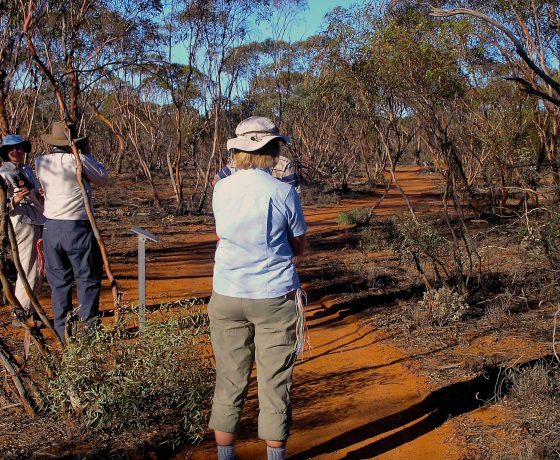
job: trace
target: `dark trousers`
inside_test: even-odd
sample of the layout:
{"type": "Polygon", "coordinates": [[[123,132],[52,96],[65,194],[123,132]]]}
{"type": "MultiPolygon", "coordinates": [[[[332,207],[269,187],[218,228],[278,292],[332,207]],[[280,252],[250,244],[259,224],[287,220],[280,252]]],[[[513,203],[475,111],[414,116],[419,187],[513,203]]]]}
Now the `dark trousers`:
{"type": "Polygon", "coordinates": [[[75,279],[77,289],[78,307],[78,316],[80,320],[90,325],[97,324],[99,315],[99,299],[103,266],[99,246],[95,238],[89,221],[54,220],[48,219],[44,226],[43,235],[43,246],[46,265],[47,279],[51,289],[52,306],[54,317],[54,326],[59,336],[64,340],[67,315],[72,311],[72,284],[75,279]]]}

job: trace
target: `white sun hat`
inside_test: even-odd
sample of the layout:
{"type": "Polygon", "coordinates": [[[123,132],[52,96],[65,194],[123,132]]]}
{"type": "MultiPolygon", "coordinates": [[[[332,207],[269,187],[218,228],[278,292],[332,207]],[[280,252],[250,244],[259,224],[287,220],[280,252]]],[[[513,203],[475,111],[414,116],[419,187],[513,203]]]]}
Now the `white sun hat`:
{"type": "Polygon", "coordinates": [[[269,119],[265,117],[253,116],[241,121],[237,126],[235,131],[236,137],[232,138],[227,141],[227,150],[233,149],[248,152],[253,152],[260,149],[274,139],[278,139],[287,144],[291,144],[290,138],[279,133],[277,126],[269,119]]]}

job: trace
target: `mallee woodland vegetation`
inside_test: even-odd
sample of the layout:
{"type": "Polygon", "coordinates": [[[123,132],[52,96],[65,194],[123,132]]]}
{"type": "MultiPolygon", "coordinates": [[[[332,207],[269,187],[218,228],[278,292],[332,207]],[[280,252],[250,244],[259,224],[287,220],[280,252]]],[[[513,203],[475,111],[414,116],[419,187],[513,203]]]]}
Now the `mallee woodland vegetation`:
{"type": "MultiPolygon", "coordinates": [[[[102,297],[103,326],[96,334],[71,340],[63,349],[51,328],[50,291],[46,282],[33,302],[46,327],[39,329],[31,319],[22,329],[12,326],[14,316],[25,322],[25,315],[12,291],[19,265],[13,230],[7,215],[5,183],[0,183],[0,277],[5,299],[0,309],[0,458],[213,458],[214,448],[207,424],[214,374],[206,311],[210,292],[215,239],[211,206],[213,176],[229,161],[225,144],[241,120],[254,114],[271,118],[293,141],[283,152],[292,159],[301,182],[301,196],[309,228],[309,252],[297,265],[307,297],[310,347],[296,364],[293,390],[294,422],[288,458],[487,459],[560,459],[560,9],[560,1],[532,0],[398,1],[368,0],[342,2],[325,16],[318,33],[296,41],[289,32],[311,0],[0,0],[0,134],[18,133],[32,141],[28,164],[48,148],[39,138],[56,120],[74,124],[79,134],[89,138],[94,156],[110,170],[112,185],[94,190],[95,223],[106,258],[102,297]],[[147,245],[148,306],[146,326],[138,330],[136,240],[130,227],[142,227],[161,237],[161,242],[147,245]]],[[[255,386],[253,382],[239,443],[240,458],[259,459],[255,422],[255,386]]]]}

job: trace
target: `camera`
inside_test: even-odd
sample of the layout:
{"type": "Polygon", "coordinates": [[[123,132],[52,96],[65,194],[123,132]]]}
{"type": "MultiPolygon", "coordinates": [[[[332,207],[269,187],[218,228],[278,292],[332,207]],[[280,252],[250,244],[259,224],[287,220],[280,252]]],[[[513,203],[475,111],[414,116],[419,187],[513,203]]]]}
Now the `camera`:
{"type": "Polygon", "coordinates": [[[18,173],[12,176],[12,182],[14,186],[14,190],[17,189],[26,188],[30,190],[34,188],[34,186],[31,182],[23,173],[19,172],[18,173]]]}

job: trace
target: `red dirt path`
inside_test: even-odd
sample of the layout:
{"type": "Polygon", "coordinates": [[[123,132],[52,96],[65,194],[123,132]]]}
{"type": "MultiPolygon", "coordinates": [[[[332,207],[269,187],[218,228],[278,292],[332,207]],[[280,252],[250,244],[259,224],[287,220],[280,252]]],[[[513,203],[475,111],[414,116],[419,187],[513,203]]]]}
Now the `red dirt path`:
{"type": "MultiPolygon", "coordinates": [[[[309,305],[308,313],[312,350],[295,368],[293,394],[293,430],[288,445],[289,458],[310,458],[333,459],[345,458],[418,459],[458,459],[462,456],[456,440],[453,422],[447,422],[436,428],[430,422],[428,409],[423,410],[422,402],[430,393],[425,379],[410,369],[410,355],[392,345],[390,338],[371,324],[366,326],[359,318],[340,315],[338,311],[327,308],[336,295],[331,294],[318,299],[309,305]]],[[[211,294],[212,262],[216,238],[212,227],[197,224],[186,228],[171,228],[161,223],[153,223],[167,229],[168,234],[162,234],[162,243],[149,246],[147,277],[148,304],[190,297],[205,297],[211,294]]],[[[341,230],[335,219],[341,211],[374,204],[380,195],[376,193],[359,199],[343,200],[340,205],[305,209],[311,240],[324,242],[341,230]]],[[[420,173],[418,168],[405,168],[398,172],[399,180],[416,208],[428,209],[439,206],[434,176],[420,173]]],[[[256,391],[253,383],[246,407],[237,452],[242,459],[260,459],[266,457],[264,443],[256,441],[256,391]]],[[[327,270],[344,261],[344,252],[330,250],[324,248],[311,252],[302,264],[304,270],[327,270]]],[[[125,294],[125,301],[134,301],[136,297],[136,267],[129,264],[116,264],[113,268],[125,294]]],[[[384,216],[408,212],[397,190],[391,190],[390,194],[375,212],[384,216]]],[[[196,460],[215,458],[214,446],[210,435],[202,445],[188,450],[188,457],[196,460]]],[[[104,291],[103,304],[111,305],[109,291],[104,291]]]]}

